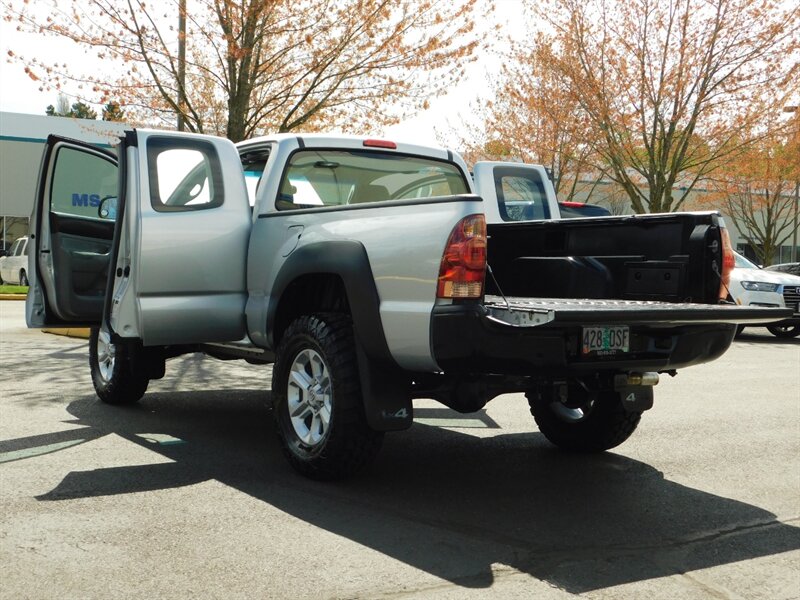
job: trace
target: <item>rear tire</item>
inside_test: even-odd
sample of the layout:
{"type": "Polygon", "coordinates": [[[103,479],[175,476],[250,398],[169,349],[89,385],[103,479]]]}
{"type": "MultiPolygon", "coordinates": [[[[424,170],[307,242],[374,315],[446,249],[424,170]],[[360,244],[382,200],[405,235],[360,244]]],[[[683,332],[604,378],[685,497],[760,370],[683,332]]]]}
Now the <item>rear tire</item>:
{"type": "Polygon", "coordinates": [[[141,346],[134,342],[124,343],[114,343],[107,332],[95,328],[90,331],[89,346],[91,376],[95,390],[101,401],[114,405],[124,405],[136,403],[144,394],[149,384],[146,367],[141,346]]]}
{"type": "Polygon", "coordinates": [[[23,269],[20,273],[19,280],[19,285],[21,286],[25,286],[25,287],[29,286],[29,281],[26,273],[23,269]]]}
{"type": "Polygon", "coordinates": [[[273,415],[283,451],[293,468],[309,478],[324,480],[338,479],[352,475],[372,461],[381,447],[383,433],[372,430],[367,423],[360,386],[352,324],[349,316],[338,314],[301,316],[288,327],[278,347],[272,383],[273,415]]]}
{"type": "Polygon", "coordinates": [[[565,450],[584,452],[601,452],[615,447],[626,441],[636,429],[641,419],[641,412],[631,412],[624,410],[619,392],[605,391],[586,398],[582,404],[576,406],[563,404],[551,394],[535,392],[526,393],[532,414],[541,432],[551,443],[565,450]]]}
{"type": "Polygon", "coordinates": [[[788,325],[782,326],[778,325],[776,326],[768,326],[767,329],[775,336],[781,338],[790,338],[797,337],[800,333],[800,325],[788,325]]]}

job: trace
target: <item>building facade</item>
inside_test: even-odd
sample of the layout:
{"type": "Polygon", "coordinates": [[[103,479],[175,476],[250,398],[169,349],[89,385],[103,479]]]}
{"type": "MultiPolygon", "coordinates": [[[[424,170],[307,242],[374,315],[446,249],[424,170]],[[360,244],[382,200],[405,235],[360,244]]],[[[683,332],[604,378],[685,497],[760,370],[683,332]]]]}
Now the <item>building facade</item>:
{"type": "Polygon", "coordinates": [[[41,158],[44,145],[49,135],[58,135],[105,147],[111,147],[119,136],[128,126],[122,123],[40,115],[0,112],[0,248],[9,248],[13,241],[27,234],[30,215],[33,209],[41,158]]]}

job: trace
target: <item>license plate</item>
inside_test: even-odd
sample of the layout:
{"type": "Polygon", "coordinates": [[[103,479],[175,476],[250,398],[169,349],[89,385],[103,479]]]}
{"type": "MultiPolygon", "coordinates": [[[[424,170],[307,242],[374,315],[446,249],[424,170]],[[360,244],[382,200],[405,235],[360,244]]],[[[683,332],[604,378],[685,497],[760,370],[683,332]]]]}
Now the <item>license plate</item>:
{"type": "Polygon", "coordinates": [[[599,326],[597,327],[584,327],[582,339],[582,355],[610,355],[619,352],[629,352],[630,335],[628,326],[615,326],[603,327],[599,326]]]}

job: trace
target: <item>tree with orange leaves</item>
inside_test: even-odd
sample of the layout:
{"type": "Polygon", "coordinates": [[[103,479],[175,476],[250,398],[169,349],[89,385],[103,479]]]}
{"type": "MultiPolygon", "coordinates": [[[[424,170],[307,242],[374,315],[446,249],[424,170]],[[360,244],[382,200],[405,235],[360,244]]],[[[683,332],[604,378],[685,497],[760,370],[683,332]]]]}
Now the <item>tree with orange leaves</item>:
{"type": "Polygon", "coordinates": [[[467,160],[520,160],[527,163],[543,164],[551,171],[554,188],[560,200],[571,201],[579,194],[586,200],[590,197],[602,172],[595,160],[595,141],[591,135],[591,127],[579,105],[564,82],[543,66],[547,64],[551,50],[548,44],[535,43],[529,47],[523,43],[512,50],[494,83],[493,99],[475,111],[479,122],[464,129],[460,136],[467,160]]]}
{"type": "Polygon", "coordinates": [[[185,16],[186,61],[178,59],[180,1],[150,4],[142,0],[90,0],[68,3],[3,1],[5,20],[17,22],[22,30],[69,39],[90,50],[116,69],[112,75],[84,72],[81,65],[50,64],[36,57],[8,52],[46,89],[76,86],[98,95],[102,104],[112,97],[125,107],[129,117],[151,122],[172,123],[179,114],[189,131],[222,134],[237,142],[263,131],[311,130],[334,126],[353,129],[396,122],[404,110],[418,109],[461,77],[480,40],[470,15],[476,0],[460,0],[445,3],[428,0],[188,0],[185,16]]]}
{"type": "Polygon", "coordinates": [[[733,221],[758,258],[759,264],[770,265],[781,246],[790,241],[794,233],[797,206],[796,187],[800,181],[800,116],[796,116],[791,120],[771,129],[770,133],[746,148],[744,152],[722,167],[713,180],[713,191],[704,199],[704,203],[720,207],[733,221]]]}
{"type": "Polygon", "coordinates": [[[546,42],[553,51],[540,56],[539,69],[566,86],[597,141],[594,147],[612,179],[624,188],[636,212],[666,212],[680,209],[699,180],[706,178],[762,134],[758,127],[766,113],[775,112],[790,92],[796,92],[800,73],[799,47],[800,5],[779,0],[633,0],[618,3],[607,0],[556,0],[531,2],[534,14],[553,30],[546,42]]]}

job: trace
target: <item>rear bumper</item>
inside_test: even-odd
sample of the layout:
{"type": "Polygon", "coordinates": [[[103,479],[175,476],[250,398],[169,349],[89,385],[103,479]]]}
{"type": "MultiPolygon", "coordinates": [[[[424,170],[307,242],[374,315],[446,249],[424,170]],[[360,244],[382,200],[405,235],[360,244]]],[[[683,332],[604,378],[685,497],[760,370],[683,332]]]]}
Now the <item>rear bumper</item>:
{"type": "Polygon", "coordinates": [[[666,371],[715,360],[729,348],[736,331],[736,324],[702,322],[677,324],[666,322],[657,323],[652,316],[644,318],[643,312],[613,315],[581,321],[568,318],[530,327],[511,325],[493,318],[484,305],[435,306],[432,318],[432,343],[435,359],[444,372],[527,375],[547,378],[602,371],[666,371]],[[630,352],[602,356],[586,357],[581,355],[582,326],[590,324],[628,325],[630,329],[630,352]]]}

